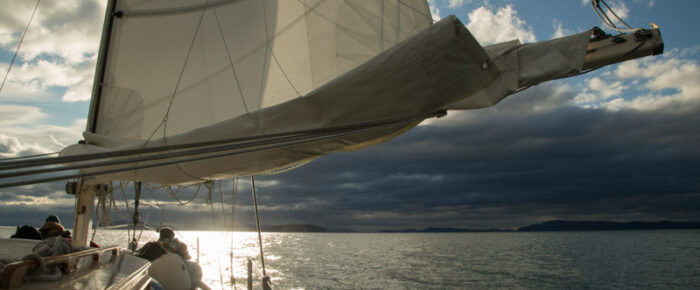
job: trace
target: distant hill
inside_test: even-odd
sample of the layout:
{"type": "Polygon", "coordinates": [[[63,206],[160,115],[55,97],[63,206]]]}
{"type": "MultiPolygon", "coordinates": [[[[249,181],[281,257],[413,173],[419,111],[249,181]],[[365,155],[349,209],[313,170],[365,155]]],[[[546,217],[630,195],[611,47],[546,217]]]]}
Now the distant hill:
{"type": "Polygon", "coordinates": [[[666,229],[700,229],[700,222],[674,222],[670,221],[648,222],[618,222],[596,221],[571,221],[555,220],[537,224],[529,225],[515,230],[519,232],[532,231],[588,231],[611,230],[643,230],[666,229]]]}
{"type": "Polygon", "coordinates": [[[448,232],[512,232],[512,230],[496,229],[466,229],[446,227],[429,227],[424,229],[414,229],[392,230],[383,230],[380,232],[387,233],[427,233],[448,232]]]}
{"type": "Polygon", "coordinates": [[[286,225],[271,226],[263,229],[264,232],[326,232],[325,228],[316,225],[306,224],[284,224],[286,225]]]}

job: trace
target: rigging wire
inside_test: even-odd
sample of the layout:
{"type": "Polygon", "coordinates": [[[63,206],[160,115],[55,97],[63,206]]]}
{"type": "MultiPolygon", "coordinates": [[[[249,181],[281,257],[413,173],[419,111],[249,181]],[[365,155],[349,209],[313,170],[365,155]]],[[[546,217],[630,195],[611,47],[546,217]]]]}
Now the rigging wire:
{"type": "MultiPolygon", "coordinates": [[[[127,197],[126,198],[125,188],[121,180],[120,182],[120,186],[123,198],[124,198],[126,213],[127,217],[128,216],[130,211],[129,209],[129,205],[127,197]]],[[[130,227],[127,226],[127,245],[131,245],[131,241],[129,239],[131,236],[130,231],[130,227]]],[[[128,188],[129,181],[128,182],[127,180],[126,185],[128,188]]]]}
{"type": "Polygon", "coordinates": [[[56,155],[60,153],[61,152],[50,152],[52,153],[47,153],[31,155],[14,157],[4,158],[0,158],[0,164],[3,164],[1,163],[11,161],[15,160],[28,159],[46,156],[52,155],[56,155]]]}
{"type": "MultiPolygon", "coordinates": [[[[223,230],[225,226],[223,222],[225,221],[225,212],[223,212],[223,193],[221,190],[222,183],[223,182],[219,181],[213,183],[218,183],[219,191],[221,195],[222,214],[221,219],[222,223],[220,229],[223,230]]],[[[220,282],[221,289],[224,289],[223,274],[223,272],[221,268],[221,255],[217,255],[217,263],[219,272],[220,282]]],[[[212,224],[216,225],[215,215],[214,212],[215,211],[214,206],[214,202],[211,202],[212,224]]]]}
{"type": "Polygon", "coordinates": [[[235,289],[236,282],[233,269],[234,265],[233,263],[234,257],[233,247],[234,241],[235,219],[235,212],[236,190],[238,182],[238,178],[232,178],[232,203],[231,207],[232,211],[231,217],[230,238],[230,250],[229,254],[230,262],[230,280],[233,288],[235,289]]]}
{"type": "MultiPolygon", "coordinates": [[[[39,183],[45,182],[100,175],[133,170],[164,166],[176,164],[210,159],[260,151],[301,144],[315,141],[319,141],[334,138],[339,138],[343,136],[358,134],[367,131],[376,130],[376,127],[367,127],[369,128],[347,131],[342,131],[327,135],[323,135],[316,137],[310,137],[300,140],[286,141],[285,143],[269,145],[245,149],[238,151],[222,153],[201,156],[202,152],[192,153],[190,155],[200,154],[200,156],[162,162],[156,163],[151,163],[143,165],[136,165],[99,171],[78,173],[79,174],[68,174],[59,176],[44,178],[39,178],[14,182],[0,183],[0,188],[39,183]]],[[[14,173],[0,175],[1,178],[5,178],[10,175],[15,176],[14,173]]],[[[225,151],[222,149],[216,149],[220,152],[225,151]]],[[[80,156],[71,156],[75,158],[80,156]]],[[[438,115],[444,115],[444,111],[443,113],[438,115]]],[[[55,158],[60,159],[61,157],[55,158]]],[[[206,152],[206,150],[201,151],[206,152]]]]}
{"type": "Polygon", "coordinates": [[[261,234],[261,230],[259,216],[257,197],[255,182],[254,176],[252,173],[251,175],[252,191],[254,203],[255,215],[257,230],[259,244],[261,263],[262,264],[263,276],[267,276],[266,273],[265,263],[264,258],[263,246],[261,234]]]}
{"type": "Polygon", "coordinates": [[[133,236],[129,245],[129,249],[135,251],[137,247],[138,243],[136,236],[136,231],[140,218],[140,213],[138,207],[139,207],[141,190],[141,182],[134,182],[133,184],[135,193],[134,198],[134,212],[132,216],[132,221],[134,229],[133,236]]]}
{"type": "MultiPolygon", "coordinates": [[[[273,144],[280,144],[279,147],[289,145],[281,143],[299,138],[308,138],[336,134],[340,132],[357,133],[361,133],[362,131],[394,124],[422,120],[433,117],[440,117],[446,115],[445,111],[434,112],[381,120],[377,120],[352,124],[302,130],[279,133],[266,134],[240,138],[234,138],[209,141],[131,149],[77,155],[46,158],[40,158],[23,161],[12,161],[0,163],[0,169],[4,170],[17,169],[36,166],[68,163],[82,161],[143,154],[185,149],[206,147],[227,144],[232,147],[214,147],[220,150],[231,150],[273,144]]],[[[176,156],[181,156],[188,152],[188,154],[196,154],[207,153],[198,151],[194,152],[184,151],[186,152],[178,152],[176,156]]]]}
{"type": "Polygon", "coordinates": [[[633,28],[626,23],[622,18],[618,16],[610,6],[603,0],[591,0],[591,4],[594,11],[604,24],[610,28],[619,32],[629,32],[634,31],[639,29],[633,28]],[[604,9],[600,6],[601,2],[605,7],[615,18],[618,21],[627,28],[626,29],[617,27],[614,22],[607,14],[604,9]]]}
{"type": "Polygon", "coordinates": [[[12,59],[8,67],[6,74],[3,79],[2,83],[0,86],[0,93],[1,93],[4,86],[14,63],[18,54],[19,50],[28,30],[38,8],[41,0],[37,0],[36,6],[35,7],[24,31],[21,37],[14,54],[12,59]]]}

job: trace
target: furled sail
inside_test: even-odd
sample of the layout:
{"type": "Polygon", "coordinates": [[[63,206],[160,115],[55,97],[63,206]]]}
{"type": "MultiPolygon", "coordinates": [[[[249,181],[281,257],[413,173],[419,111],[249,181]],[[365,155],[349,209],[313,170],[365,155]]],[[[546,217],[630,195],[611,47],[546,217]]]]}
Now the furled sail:
{"type": "MultiPolygon", "coordinates": [[[[113,9],[108,11],[101,55],[105,63],[98,70],[85,144],[71,145],[62,152],[63,156],[247,137],[349,125],[392,119],[404,120],[351,134],[253,150],[196,161],[172,157],[177,163],[156,167],[97,174],[100,178],[133,180],[169,184],[184,184],[275,169],[316,158],[332,152],[352,150],[386,141],[415,126],[425,117],[449,109],[473,109],[493,105],[508,95],[531,85],[580,73],[586,61],[591,32],[531,45],[509,42],[484,48],[453,15],[433,24],[425,0],[286,0],[150,1],[128,0],[114,2],[113,9]]],[[[645,42],[636,48],[637,54],[648,50],[645,42]]],[[[99,167],[84,172],[101,172],[99,167]]]]}

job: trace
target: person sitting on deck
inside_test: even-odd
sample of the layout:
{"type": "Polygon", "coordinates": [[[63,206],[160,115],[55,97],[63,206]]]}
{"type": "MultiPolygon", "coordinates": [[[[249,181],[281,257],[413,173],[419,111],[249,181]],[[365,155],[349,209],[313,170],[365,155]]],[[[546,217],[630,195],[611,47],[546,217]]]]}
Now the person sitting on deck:
{"type": "Polygon", "coordinates": [[[178,255],[182,258],[185,265],[190,276],[191,286],[192,289],[198,288],[201,289],[211,289],[201,281],[202,277],[202,271],[200,266],[196,263],[189,260],[191,257],[187,249],[187,245],[175,238],[175,234],[173,229],[169,227],[165,227],[160,230],[160,235],[159,240],[146,243],[143,247],[137,250],[137,256],[148,260],[152,262],[167,253],[174,253],[178,255]]]}
{"type": "Polygon", "coordinates": [[[50,214],[46,219],[44,224],[39,230],[42,235],[42,239],[46,239],[51,237],[60,236],[66,238],[70,238],[70,232],[65,230],[65,229],[60,223],[59,219],[56,215],[50,214]]]}
{"type": "Polygon", "coordinates": [[[191,258],[185,244],[175,238],[175,234],[172,228],[165,227],[160,230],[160,236],[159,240],[146,243],[142,248],[137,251],[137,255],[150,261],[153,261],[164,254],[169,253],[175,253],[181,256],[184,260],[188,260],[191,258]]]}

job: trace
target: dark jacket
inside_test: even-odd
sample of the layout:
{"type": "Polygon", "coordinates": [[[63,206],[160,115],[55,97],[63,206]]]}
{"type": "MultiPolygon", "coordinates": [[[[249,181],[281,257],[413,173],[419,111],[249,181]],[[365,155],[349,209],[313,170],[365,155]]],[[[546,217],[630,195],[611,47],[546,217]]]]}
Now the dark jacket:
{"type": "Polygon", "coordinates": [[[165,238],[167,239],[159,239],[161,240],[146,243],[144,246],[137,251],[137,255],[150,261],[154,260],[166,253],[175,253],[181,256],[183,259],[188,260],[191,258],[188,252],[187,247],[185,244],[176,239],[165,238]]]}

